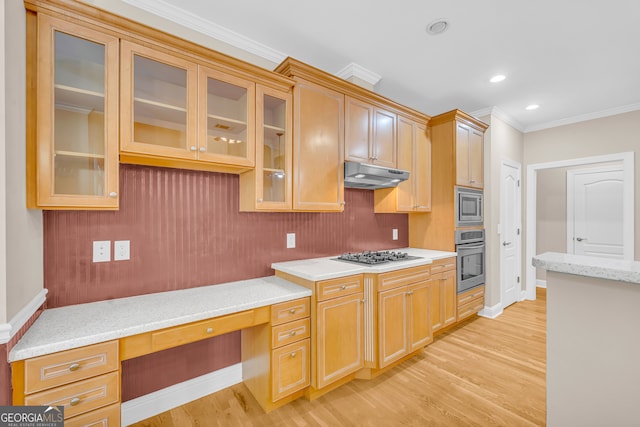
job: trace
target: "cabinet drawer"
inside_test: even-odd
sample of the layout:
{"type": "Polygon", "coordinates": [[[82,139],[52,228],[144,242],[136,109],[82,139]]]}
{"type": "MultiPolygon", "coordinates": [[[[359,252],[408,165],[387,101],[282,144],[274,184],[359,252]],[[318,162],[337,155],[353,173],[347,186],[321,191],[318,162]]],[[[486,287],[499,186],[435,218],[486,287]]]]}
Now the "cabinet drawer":
{"type": "Polygon", "coordinates": [[[484,298],[477,298],[479,299],[474,299],[462,305],[458,305],[457,313],[458,321],[460,321],[479,312],[484,306],[484,298]]]}
{"type": "Polygon", "coordinates": [[[119,427],[121,424],[121,404],[114,404],[100,409],[65,420],[64,425],[66,427],[119,427]]]}
{"type": "Polygon", "coordinates": [[[357,275],[321,281],[316,283],[316,297],[317,301],[321,301],[353,294],[356,293],[363,292],[363,275],[357,275]]]}
{"type": "Polygon", "coordinates": [[[37,405],[64,406],[65,419],[108,405],[119,402],[119,372],[113,372],[107,374],[74,383],[38,393],[25,397],[25,405],[37,405]]]}
{"type": "Polygon", "coordinates": [[[118,369],[118,341],[112,341],[29,359],[25,361],[25,394],[30,394],[35,392],[113,371],[118,369]]]}
{"type": "Polygon", "coordinates": [[[278,325],[272,328],[272,348],[275,348],[310,337],[310,319],[308,318],[298,320],[278,325]]]}
{"type": "Polygon", "coordinates": [[[193,342],[260,324],[268,322],[268,307],[264,307],[245,311],[177,327],[171,328],[151,334],[151,347],[152,351],[157,351],[193,342]]]}
{"type": "Polygon", "coordinates": [[[468,303],[473,300],[480,298],[484,299],[484,292],[485,286],[478,286],[480,287],[473,288],[469,290],[457,295],[457,305],[459,306],[468,303]]]}
{"type": "Polygon", "coordinates": [[[456,268],[456,260],[455,256],[450,258],[441,259],[437,260],[434,260],[430,267],[431,274],[439,273],[444,271],[455,270],[456,268]]]}
{"type": "Polygon", "coordinates": [[[309,366],[309,359],[310,339],[305,340],[282,347],[272,351],[272,401],[276,401],[310,385],[309,366]]]}
{"type": "Polygon", "coordinates": [[[271,324],[276,325],[310,316],[310,298],[303,298],[274,305],[271,308],[271,324]]]}
{"type": "Polygon", "coordinates": [[[378,291],[381,291],[390,289],[405,285],[407,285],[426,280],[430,277],[430,273],[428,264],[423,266],[414,267],[378,274],[378,291]]]}

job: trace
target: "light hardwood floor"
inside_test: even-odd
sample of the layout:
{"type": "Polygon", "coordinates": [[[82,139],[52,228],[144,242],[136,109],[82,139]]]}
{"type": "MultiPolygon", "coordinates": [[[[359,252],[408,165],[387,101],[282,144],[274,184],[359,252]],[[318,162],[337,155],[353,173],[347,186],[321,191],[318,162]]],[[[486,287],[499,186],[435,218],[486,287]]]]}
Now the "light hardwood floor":
{"type": "Polygon", "coordinates": [[[136,427],[231,426],[487,426],[545,426],[546,290],[538,289],[538,300],[519,302],[509,307],[496,319],[475,318],[443,333],[419,355],[373,380],[355,380],[311,402],[301,399],[265,415],[246,388],[240,384],[138,423],[136,427]]]}

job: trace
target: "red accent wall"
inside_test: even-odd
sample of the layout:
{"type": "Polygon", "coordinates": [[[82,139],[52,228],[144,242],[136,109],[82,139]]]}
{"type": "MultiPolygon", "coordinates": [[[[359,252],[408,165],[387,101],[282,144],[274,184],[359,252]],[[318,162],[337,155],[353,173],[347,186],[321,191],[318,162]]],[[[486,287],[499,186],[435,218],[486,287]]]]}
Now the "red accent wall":
{"type": "MultiPolygon", "coordinates": [[[[406,214],[373,214],[373,191],[345,189],[345,212],[339,213],[239,213],[239,180],[237,175],[129,165],[120,165],[120,209],[116,211],[45,211],[43,215],[44,241],[44,283],[49,292],[47,302],[48,308],[200,286],[272,275],[271,262],[335,255],[347,251],[375,250],[408,247],[408,218],[406,214]],[[112,241],[121,240],[130,240],[131,260],[92,263],[92,243],[95,239],[112,241]],[[296,249],[286,249],[286,233],[296,233],[296,249]],[[392,228],[399,229],[399,240],[392,241],[392,228]]],[[[239,333],[215,339],[123,363],[123,401],[240,361],[239,360],[239,333]],[[206,361],[198,364],[186,363],[194,358],[206,361]]]]}

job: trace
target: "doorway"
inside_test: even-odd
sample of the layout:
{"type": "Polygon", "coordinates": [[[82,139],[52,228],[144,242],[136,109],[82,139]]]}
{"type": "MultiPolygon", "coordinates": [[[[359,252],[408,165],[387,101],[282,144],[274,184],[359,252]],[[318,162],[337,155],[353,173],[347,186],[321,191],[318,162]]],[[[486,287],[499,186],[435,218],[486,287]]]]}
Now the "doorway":
{"type": "Polygon", "coordinates": [[[521,246],[521,167],[520,163],[507,160],[503,160],[501,167],[500,210],[500,270],[501,304],[503,309],[521,299],[521,255],[522,251],[521,246]]]}
{"type": "Polygon", "coordinates": [[[536,230],[537,226],[536,214],[537,208],[537,177],[538,171],[562,167],[571,167],[591,165],[592,166],[606,163],[621,162],[623,166],[625,184],[623,214],[626,222],[629,217],[628,227],[624,234],[625,246],[631,248],[629,253],[625,253],[625,259],[634,260],[634,225],[633,221],[634,209],[634,152],[629,152],[582,158],[544,163],[532,164],[527,166],[526,183],[526,261],[526,299],[536,300],[536,269],[532,264],[532,260],[537,252],[536,230]]]}

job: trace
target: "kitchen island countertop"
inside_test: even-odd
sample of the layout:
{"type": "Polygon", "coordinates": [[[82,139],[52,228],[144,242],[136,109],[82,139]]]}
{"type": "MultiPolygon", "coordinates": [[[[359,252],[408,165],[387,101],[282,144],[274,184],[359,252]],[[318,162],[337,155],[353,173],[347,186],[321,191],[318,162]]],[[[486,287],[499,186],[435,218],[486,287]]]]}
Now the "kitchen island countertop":
{"type": "Polygon", "coordinates": [[[615,280],[630,283],[640,284],[640,261],[629,261],[563,253],[547,252],[534,257],[532,262],[533,266],[545,269],[549,271],[602,279],[615,280]]]}
{"type": "Polygon", "coordinates": [[[391,262],[370,266],[335,260],[338,255],[330,257],[325,257],[273,263],[271,266],[274,270],[293,275],[300,278],[312,281],[326,280],[346,276],[364,273],[372,273],[377,274],[395,270],[431,264],[435,260],[452,257],[456,257],[456,252],[441,251],[435,250],[411,248],[401,248],[399,249],[389,249],[393,251],[405,252],[412,256],[421,257],[417,259],[403,261],[391,262]]]}
{"type": "Polygon", "coordinates": [[[170,291],[68,306],[45,310],[11,351],[9,357],[10,362],[107,341],[211,318],[310,296],[310,290],[274,276],[265,277],[222,284],[170,291]]]}

